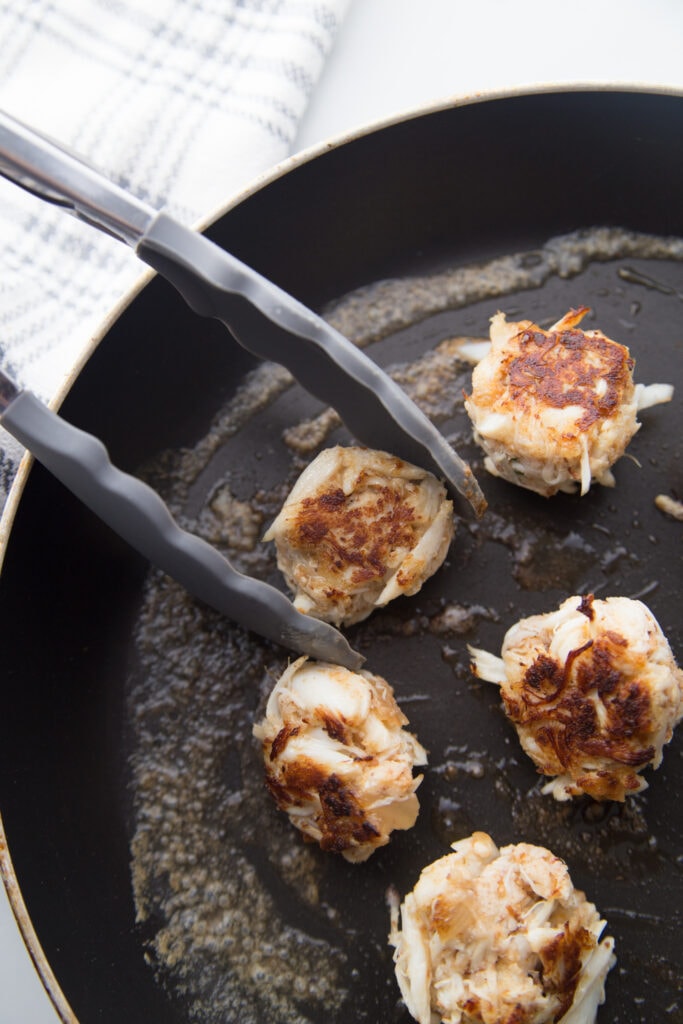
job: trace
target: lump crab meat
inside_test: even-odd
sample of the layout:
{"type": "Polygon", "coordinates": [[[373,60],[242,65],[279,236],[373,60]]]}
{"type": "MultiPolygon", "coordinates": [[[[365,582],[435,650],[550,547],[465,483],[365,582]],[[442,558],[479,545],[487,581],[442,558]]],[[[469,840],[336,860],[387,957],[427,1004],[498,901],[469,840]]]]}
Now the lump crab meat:
{"type": "Polygon", "coordinates": [[[505,634],[500,658],[476,648],[470,648],[473,672],[482,679],[499,684],[505,712],[517,729],[522,746],[543,775],[554,777],[543,789],[560,801],[585,793],[598,800],[624,801],[627,795],[637,793],[648,785],[639,773],[648,766],[659,767],[664,749],[683,713],[683,672],[676,664],[670,646],[653,614],[640,600],[612,596],[598,601],[591,596],[567,598],[556,611],[522,619],[505,634]]]}
{"type": "Polygon", "coordinates": [[[610,467],[620,458],[639,427],[637,411],[672,398],[673,388],[667,384],[635,385],[633,379],[634,362],[627,348],[597,330],[582,331],[577,327],[589,309],[584,306],[568,312],[546,332],[532,321],[508,322],[500,311],[491,320],[491,348],[473,370],[471,394],[466,396],[465,407],[473,424],[475,441],[485,450],[485,468],[492,474],[548,497],[560,491],[587,493],[593,481],[611,487],[615,481],[610,467]]]}
{"type": "Polygon", "coordinates": [[[390,942],[394,947],[395,974],[406,1005],[419,1024],[521,1024],[593,1024],[598,1006],[603,1002],[605,977],[615,962],[613,938],[599,939],[605,926],[596,909],[572,883],[566,865],[545,848],[524,843],[498,848],[487,833],[479,832],[452,845],[452,852],[426,867],[400,907],[393,905],[390,942]]]}
{"type": "Polygon", "coordinates": [[[453,507],[442,484],[432,474],[383,452],[356,447],[336,447],[322,451],[301,475],[263,540],[275,542],[279,567],[294,595],[294,603],[298,610],[337,625],[349,625],[364,619],[374,610],[399,596],[415,594],[444,561],[454,532],[453,507]]]}
{"type": "Polygon", "coordinates": [[[453,502],[446,499],[445,488],[432,474],[388,454],[359,447],[334,446],[318,455],[300,476],[281,511],[265,534],[264,541],[274,541],[279,565],[294,596],[294,605],[301,611],[339,626],[361,622],[375,609],[402,595],[416,594],[442,562],[454,536],[453,502]]]}
{"type": "Polygon", "coordinates": [[[293,825],[323,849],[340,853],[350,862],[363,862],[379,847],[387,844],[393,829],[410,829],[415,823],[419,809],[416,791],[423,776],[413,777],[413,766],[427,764],[426,752],[413,735],[404,728],[409,722],[397,705],[391,687],[383,678],[365,671],[355,673],[336,665],[309,661],[304,656],[288,666],[271,693],[263,720],[254,727],[254,734],[261,743],[265,762],[266,782],[279,808],[287,812],[293,825]]]}

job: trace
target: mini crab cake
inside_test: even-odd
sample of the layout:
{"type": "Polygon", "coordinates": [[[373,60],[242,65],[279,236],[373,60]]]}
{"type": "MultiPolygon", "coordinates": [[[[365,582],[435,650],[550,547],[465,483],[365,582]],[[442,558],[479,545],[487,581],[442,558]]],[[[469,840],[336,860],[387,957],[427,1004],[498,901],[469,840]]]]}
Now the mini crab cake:
{"type": "Polygon", "coordinates": [[[611,486],[615,483],[610,467],[620,458],[639,426],[636,413],[644,407],[671,399],[674,390],[668,385],[633,385],[633,361],[627,348],[605,336],[600,330],[583,331],[577,328],[589,307],[570,311],[546,332],[532,321],[507,322],[504,314],[498,313],[491,319],[491,348],[473,370],[471,395],[465,397],[465,407],[473,423],[475,440],[486,452],[485,466],[489,472],[547,497],[561,491],[587,493],[592,481],[611,486]]]}
{"type": "Polygon", "coordinates": [[[498,848],[487,834],[479,832],[452,845],[453,852],[428,866],[399,909],[393,905],[390,943],[395,946],[394,960],[397,980],[407,1008],[419,1024],[441,1021],[454,1024],[593,1024],[604,995],[605,977],[615,962],[613,938],[599,939],[605,926],[593,904],[572,884],[566,865],[546,849],[524,843],[498,848]]]}
{"type": "Polygon", "coordinates": [[[543,775],[555,777],[543,789],[560,801],[585,793],[596,799],[623,801],[627,795],[641,791],[648,785],[639,773],[648,766],[659,767],[664,747],[683,714],[683,671],[677,666],[668,643],[656,619],[642,602],[618,596],[597,601],[592,596],[567,598],[557,611],[522,619],[506,633],[500,658],[470,647],[475,675],[500,685],[504,708],[517,730],[523,747],[543,775]]]}
{"type": "Polygon", "coordinates": [[[304,656],[288,666],[269,697],[264,720],[254,727],[254,735],[261,741],[265,763],[267,784],[279,808],[287,812],[292,823],[308,838],[327,850],[341,853],[349,862],[364,862],[376,848],[387,844],[393,829],[410,829],[415,823],[419,808],[416,790],[423,776],[413,777],[413,766],[426,764],[426,753],[415,737],[404,728],[408,722],[395,701],[392,689],[385,680],[366,671],[355,673],[336,665],[308,661],[304,656]]]}
{"type": "Polygon", "coordinates": [[[415,594],[443,562],[454,532],[453,507],[442,484],[430,473],[383,452],[356,447],[335,447],[322,451],[300,476],[282,509],[263,538],[276,544],[278,565],[295,597],[294,603],[298,610],[337,625],[356,623],[397,596],[415,594]]]}

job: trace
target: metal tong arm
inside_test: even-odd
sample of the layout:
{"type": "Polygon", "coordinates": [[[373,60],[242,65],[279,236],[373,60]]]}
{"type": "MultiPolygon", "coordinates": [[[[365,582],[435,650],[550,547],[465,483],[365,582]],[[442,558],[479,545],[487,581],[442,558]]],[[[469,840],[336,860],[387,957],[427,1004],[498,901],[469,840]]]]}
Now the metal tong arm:
{"type": "Polygon", "coordinates": [[[353,436],[372,449],[384,449],[418,465],[425,466],[446,480],[468,500],[479,516],[487,505],[471,470],[407,394],[377,364],[320,317],[270,281],[204,237],[161,213],[156,217],[137,246],[138,255],[174,285],[195,312],[221,320],[242,346],[257,356],[283,364],[310,393],[336,410],[353,436]]]}
{"type": "Polygon", "coordinates": [[[402,389],[368,357],[322,319],[278,287],[203,236],[128,195],[71,154],[0,112],[0,172],[52,202],[59,202],[80,217],[133,245],[139,257],[171,282],[196,312],[222,320],[242,346],[258,356],[283,364],[310,393],[335,408],[353,436],[370,447],[387,450],[411,462],[431,468],[469,501],[478,516],[484,512],[487,503],[470,469],[402,389]]]}
{"type": "Polygon", "coordinates": [[[28,191],[47,201],[60,206],[90,224],[106,231],[134,248],[156,215],[157,211],[109,180],[100,172],[63,146],[0,111],[0,173],[28,191]]]}
{"type": "Polygon", "coordinates": [[[46,468],[118,534],[153,563],[179,582],[193,595],[250,629],[282,645],[323,660],[336,662],[352,669],[358,669],[364,660],[332,626],[298,612],[287,598],[274,587],[239,573],[222,554],[202,539],[180,528],[159,495],[140,480],[119,470],[111,464],[106,448],[98,439],[64,421],[29,392],[12,392],[11,382],[3,375],[0,379],[0,423],[34,454],[46,468]]]}

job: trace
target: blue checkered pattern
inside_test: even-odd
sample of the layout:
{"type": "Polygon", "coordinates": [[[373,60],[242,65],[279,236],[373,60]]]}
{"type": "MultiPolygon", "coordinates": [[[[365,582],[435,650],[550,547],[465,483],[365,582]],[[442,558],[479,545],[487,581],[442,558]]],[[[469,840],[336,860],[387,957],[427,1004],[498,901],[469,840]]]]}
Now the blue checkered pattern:
{"type": "MultiPolygon", "coordinates": [[[[69,146],[117,182],[157,208],[164,207],[186,223],[199,223],[289,153],[295,133],[350,0],[129,0],[0,0],[0,108],[69,146]]],[[[145,270],[127,248],[0,179],[0,365],[20,384],[48,400],[60,393],[106,316],[145,270]]],[[[13,479],[21,449],[0,429],[0,508],[13,479]]]]}

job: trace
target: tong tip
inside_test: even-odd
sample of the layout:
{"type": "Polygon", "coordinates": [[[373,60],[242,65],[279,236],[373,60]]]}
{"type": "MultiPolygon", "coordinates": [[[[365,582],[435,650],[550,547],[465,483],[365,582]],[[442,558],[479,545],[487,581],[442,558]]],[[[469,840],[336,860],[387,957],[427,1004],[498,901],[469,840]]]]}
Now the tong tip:
{"type": "Polygon", "coordinates": [[[283,643],[315,659],[340,665],[352,671],[358,671],[365,662],[365,657],[353,649],[341,632],[329,624],[299,612],[300,621],[290,625],[282,639],[283,643]]]}

